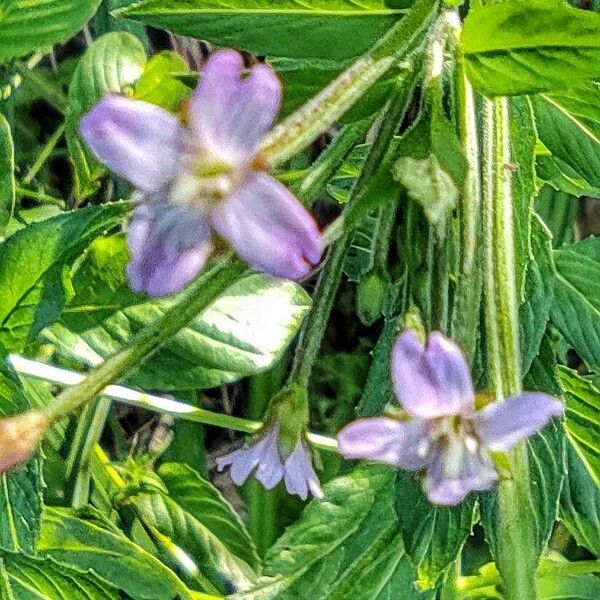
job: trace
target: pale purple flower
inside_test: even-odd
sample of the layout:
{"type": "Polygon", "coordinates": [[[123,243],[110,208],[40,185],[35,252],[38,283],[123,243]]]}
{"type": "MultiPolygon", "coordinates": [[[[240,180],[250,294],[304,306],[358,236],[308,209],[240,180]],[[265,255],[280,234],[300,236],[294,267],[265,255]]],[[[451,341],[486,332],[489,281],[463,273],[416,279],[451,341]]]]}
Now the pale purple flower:
{"type": "Polygon", "coordinates": [[[81,133],[94,154],[112,170],[135,185],[142,200],[130,224],[128,241],[132,257],[127,271],[133,288],[158,297],[178,291],[195,277],[213,250],[218,237],[225,238],[252,267],[278,277],[301,280],[321,260],[322,239],[314,219],[284,185],[260,169],[259,144],[274,122],[281,103],[281,84],[273,69],[262,63],[245,70],[242,56],[233,50],[223,50],[213,55],[206,64],[198,87],[190,100],[187,127],[174,115],[155,105],[121,96],[107,95],[81,120],[81,133]]]}
{"type": "Polygon", "coordinates": [[[480,410],[476,410],[473,384],[465,358],[456,343],[437,332],[431,333],[425,348],[414,331],[408,330],[401,334],[393,349],[391,371],[395,393],[408,418],[404,420],[388,417],[367,418],[349,424],[338,435],[340,451],[344,457],[351,459],[363,458],[383,462],[407,470],[424,472],[423,489],[432,503],[443,505],[457,505],[472,491],[488,490],[498,478],[489,451],[507,451],[518,442],[540,430],[551,418],[562,413],[563,407],[559,401],[542,393],[525,393],[490,404],[480,410]]]}
{"type": "Polygon", "coordinates": [[[316,474],[312,466],[312,462],[306,441],[302,437],[298,438],[292,451],[288,453],[283,450],[279,437],[279,428],[277,424],[273,424],[265,429],[262,435],[253,443],[217,459],[217,467],[220,472],[229,466],[232,480],[238,485],[242,485],[247,478],[254,472],[254,476],[266,489],[270,490],[283,480],[288,493],[297,495],[303,500],[307,499],[309,492],[316,498],[322,498],[323,494],[316,474]]]}

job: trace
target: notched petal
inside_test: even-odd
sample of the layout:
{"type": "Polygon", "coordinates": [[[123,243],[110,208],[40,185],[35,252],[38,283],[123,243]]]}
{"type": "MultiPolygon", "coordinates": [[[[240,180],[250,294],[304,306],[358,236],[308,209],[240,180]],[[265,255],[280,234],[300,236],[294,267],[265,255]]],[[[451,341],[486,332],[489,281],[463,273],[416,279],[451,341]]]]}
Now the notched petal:
{"type": "Polygon", "coordinates": [[[392,379],[397,397],[406,411],[416,418],[429,419],[472,412],[474,403],[474,391],[469,368],[459,347],[450,339],[437,332],[431,333],[425,348],[413,330],[407,330],[400,335],[393,349],[391,369],[392,379]]]}

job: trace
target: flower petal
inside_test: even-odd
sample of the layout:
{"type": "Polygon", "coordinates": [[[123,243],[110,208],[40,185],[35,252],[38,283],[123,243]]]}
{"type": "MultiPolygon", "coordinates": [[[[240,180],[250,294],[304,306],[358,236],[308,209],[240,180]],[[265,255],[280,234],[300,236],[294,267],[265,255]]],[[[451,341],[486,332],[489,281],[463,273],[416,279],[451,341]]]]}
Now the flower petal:
{"type": "Polygon", "coordinates": [[[278,277],[293,279],[300,279],[306,276],[321,259],[322,251],[322,239],[316,223],[313,218],[286,187],[265,173],[256,172],[250,175],[238,190],[228,198],[216,206],[213,212],[213,224],[217,232],[227,239],[247,262],[257,269],[278,277]]]}
{"type": "Polygon", "coordinates": [[[563,406],[561,402],[543,393],[529,392],[490,404],[477,413],[473,418],[474,427],[482,445],[493,451],[505,451],[510,449],[518,442],[538,432],[553,417],[563,414],[563,406]]]}
{"type": "Polygon", "coordinates": [[[396,394],[404,409],[415,417],[426,419],[471,412],[474,401],[474,391],[471,377],[467,363],[459,347],[451,340],[438,332],[431,333],[428,339],[427,346],[423,347],[415,332],[410,329],[401,334],[393,349],[392,360],[392,378],[396,394]]]}
{"type": "Polygon", "coordinates": [[[281,84],[275,72],[266,64],[257,64],[246,72],[242,56],[233,50],[222,50],[210,57],[203,71],[200,83],[192,98],[190,105],[189,120],[190,126],[203,146],[223,159],[234,162],[242,160],[249,161],[256,151],[261,140],[272,125],[279,110],[282,95],[281,84]]]}
{"type": "Polygon", "coordinates": [[[285,475],[285,483],[287,491],[292,494],[298,495],[303,501],[307,499],[309,490],[315,498],[322,498],[323,494],[308,451],[302,439],[299,439],[293,451],[284,463],[285,475]]]}
{"type": "Polygon", "coordinates": [[[188,132],[174,115],[159,107],[149,103],[120,96],[108,95],[98,102],[92,110],[82,118],[80,125],[81,134],[97,158],[110,169],[131,182],[138,188],[148,192],[157,192],[174,178],[189,147],[190,137],[188,132]]]}
{"type": "Polygon", "coordinates": [[[284,473],[284,468],[281,462],[278,446],[278,429],[274,426],[263,439],[262,446],[262,455],[255,474],[256,479],[268,490],[273,488],[282,480],[284,473]]]}
{"type": "Polygon", "coordinates": [[[189,283],[198,273],[204,265],[212,249],[211,233],[209,221],[198,214],[182,207],[162,202],[148,202],[138,207],[130,224],[128,234],[128,243],[132,256],[127,271],[133,290],[146,292],[150,295],[160,297],[177,291],[189,283]]]}
{"type": "Polygon", "coordinates": [[[462,460],[456,465],[448,465],[448,457],[441,452],[437,454],[428,470],[423,483],[424,490],[430,501],[434,504],[450,506],[458,504],[472,491],[482,491],[491,488],[497,480],[497,474],[489,458],[481,453],[472,454],[465,450],[462,454],[462,460]]]}
{"type": "Polygon", "coordinates": [[[365,459],[388,463],[393,466],[411,470],[418,470],[424,468],[431,460],[428,444],[428,435],[429,423],[417,420],[404,421],[383,417],[377,417],[360,420],[348,425],[338,433],[338,437],[340,453],[347,459],[365,459]]]}

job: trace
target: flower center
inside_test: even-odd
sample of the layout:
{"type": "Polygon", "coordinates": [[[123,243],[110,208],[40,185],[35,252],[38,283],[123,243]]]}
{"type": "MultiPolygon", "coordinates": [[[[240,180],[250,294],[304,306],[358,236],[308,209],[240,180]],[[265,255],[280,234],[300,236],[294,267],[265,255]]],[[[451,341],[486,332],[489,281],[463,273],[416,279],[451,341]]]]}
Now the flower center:
{"type": "Polygon", "coordinates": [[[170,191],[170,200],[177,204],[183,204],[191,207],[198,206],[203,207],[221,202],[231,194],[239,184],[243,176],[242,170],[234,168],[231,164],[214,157],[201,154],[193,159],[182,171],[172,184],[170,191]]]}

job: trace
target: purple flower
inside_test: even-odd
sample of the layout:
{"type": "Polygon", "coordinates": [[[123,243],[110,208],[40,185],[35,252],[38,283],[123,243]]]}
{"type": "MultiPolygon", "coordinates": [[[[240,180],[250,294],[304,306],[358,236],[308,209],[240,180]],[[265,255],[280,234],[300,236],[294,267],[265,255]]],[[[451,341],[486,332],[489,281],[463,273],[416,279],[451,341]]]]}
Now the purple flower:
{"type": "Polygon", "coordinates": [[[307,444],[302,436],[298,438],[292,451],[288,453],[283,450],[279,434],[279,427],[276,423],[266,429],[259,439],[252,444],[217,459],[217,467],[220,472],[229,466],[231,478],[238,485],[242,485],[253,471],[256,478],[267,489],[273,489],[282,479],[288,492],[299,496],[302,500],[306,500],[309,492],[316,498],[323,498],[323,493],[313,467],[307,444]]]}
{"type": "Polygon", "coordinates": [[[155,105],[121,96],[107,95],[81,121],[82,136],[99,160],[138,188],[142,202],[136,211],[130,226],[128,242],[133,257],[127,271],[133,288],[158,297],[180,290],[195,277],[213,250],[218,237],[224,238],[255,268],[279,277],[301,280],[321,260],[322,240],[316,222],[286,187],[260,169],[257,154],[260,142],[275,120],[281,101],[281,84],[273,70],[263,63],[245,70],[242,55],[230,49],[213,54],[205,66],[200,83],[190,101],[187,127],[174,115],[155,105]]]}
{"type": "Polygon", "coordinates": [[[340,432],[338,437],[342,456],[351,459],[363,458],[383,462],[412,471],[424,471],[423,488],[432,504],[457,505],[472,491],[489,489],[498,478],[489,451],[507,451],[521,440],[539,431],[551,418],[563,413],[562,403],[542,393],[525,393],[490,404],[480,410],[475,409],[475,394],[468,366],[458,345],[438,332],[431,333],[425,348],[413,330],[407,330],[399,337],[393,350],[391,370],[395,393],[409,418],[404,420],[387,417],[368,418],[351,423],[340,432]]]}

